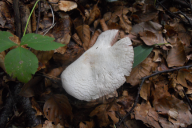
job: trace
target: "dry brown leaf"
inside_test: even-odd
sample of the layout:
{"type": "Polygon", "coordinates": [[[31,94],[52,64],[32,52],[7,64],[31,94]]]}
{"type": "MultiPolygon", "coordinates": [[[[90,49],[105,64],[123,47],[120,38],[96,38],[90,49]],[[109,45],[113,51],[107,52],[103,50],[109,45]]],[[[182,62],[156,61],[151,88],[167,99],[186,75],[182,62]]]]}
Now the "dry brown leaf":
{"type": "Polygon", "coordinates": [[[98,20],[95,20],[93,24],[95,30],[97,28],[100,23],[100,19],[96,19],[98,20]]]}
{"type": "Polygon", "coordinates": [[[103,17],[104,20],[107,21],[110,19],[111,19],[111,17],[112,13],[110,12],[108,12],[104,14],[103,17]]]}
{"type": "Polygon", "coordinates": [[[132,28],[132,24],[129,20],[126,15],[124,15],[126,16],[122,15],[119,17],[120,21],[119,23],[121,27],[125,32],[126,33],[130,33],[132,28]]]}
{"type": "Polygon", "coordinates": [[[113,124],[117,124],[115,123],[119,122],[119,120],[116,116],[115,110],[116,111],[118,110],[118,106],[114,104],[111,106],[108,105],[110,104],[103,104],[101,105],[100,105],[93,110],[90,114],[91,117],[96,116],[97,116],[98,124],[100,127],[105,127],[109,125],[110,124],[112,123],[110,122],[109,117],[110,117],[113,122],[113,124]]]}
{"type": "Polygon", "coordinates": [[[58,21],[57,19],[57,23],[54,27],[50,33],[52,34],[55,39],[55,41],[61,43],[61,44],[65,44],[66,46],[60,47],[57,49],[53,51],[59,53],[64,54],[67,48],[67,43],[68,44],[69,44],[71,37],[72,22],[71,19],[67,13],[60,13],[60,17],[61,17],[58,21]]]}
{"type": "Polygon", "coordinates": [[[156,35],[158,42],[156,42],[157,44],[164,43],[164,40],[162,34],[162,25],[159,24],[152,21],[146,21],[148,22],[144,22],[134,25],[132,28],[131,33],[135,33],[137,34],[141,32],[148,31],[152,32],[156,35]]]}
{"type": "Polygon", "coordinates": [[[77,8],[77,3],[72,1],[62,1],[60,0],[58,4],[59,4],[59,9],[66,12],[74,9],[77,8]]]}
{"type": "Polygon", "coordinates": [[[183,86],[191,90],[192,88],[192,87],[188,85],[186,80],[190,81],[192,84],[192,75],[189,70],[185,69],[180,69],[182,70],[179,70],[177,77],[177,79],[178,83],[179,83],[183,86]]]}
{"type": "MultiPolygon", "coordinates": [[[[51,122],[53,121],[50,121],[46,120],[43,125],[43,127],[38,127],[41,128],[64,128],[64,126],[62,126],[59,124],[56,125],[51,122]]],[[[34,128],[36,128],[35,126],[34,128]]],[[[42,126],[42,125],[41,124],[41,126],[42,126]]]]}
{"type": "Polygon", "coordinates": [[[148,4],[150,5],[146,4],[145,4],[141,6],[143,8],[139,9],[136,13],[134,13],[135,16],[136,14],[138,18],[135,19],[136,22],[141,23],[139,22],[144,22],[156,19],[157,17],[158,19],[158,15],[159,11],[158,12],[154,5],[148,4]]]}
{"type": "Polygon", "coordinates": [[[104,31],[108,30],[108,26],[106,24],[104,19],[102,19],[100,20],[100,24],[101,26],[103,31],[104,31]]]}
{"type": "Polygon", "coordinates": [[[52,95],[45,103],[43,109],[43,113],[44,111],[45,116],[48,120],[52,121],[56,124],[60,123],[63,127],[64,126],[70,122],[71,122],[72,118],[73,118],[72,109],[70,103],[69,104],[68,99],[65,95],[59,94],[54,94],[56,95],[52,95]]]}
{"type": "Polygon", "coordinates": [[[153,82],[153,86],[154,86],[151,90],[151,94],[153,98],[153,104],[155,104],[158,100],[159,99],[165,96],[170,96],[170,93],[168,91],[169,86],[168,88],[168,82],[169,82],[165,77],[161,76],[154,76],[152,82],[153,82]]]}
{"type": "Polygon", "coordinates": [[[165,97],[160,98],[156,104],[154,104],[154,106],[156,110],[159,114],[168,116],[169,117],[169,121],[172,123],[173,127],[178,127],[176,128],[182,127],[186,127],[191,124],[192,124],[192,115],[190,111],[189,110],[188,105],[183,102],[183,101],[178,99],[174,97],[169,96],[165,96],[165,97]]]}
{"type": "Polygon", "coordinates": [[[90,25],[94,20],[95,22],[95,19],[99,18],[101,14],[100,15],[100,10],[97,5],[96,3],[93,7],[93,8],[90,13],[90,16],[88,21],[88,25],[90,25]]]}
{"type": "Polygon", "coordinates": [[[89,46],[90,40],[90,30],[88,25],[83,25],[76,27],[76,30],[79,36],[83,43],[83,46],[84,50],[87,50],[89,46]]]}
{"type": "Polygon", "coordinates": [[[152,32],[147,30],[143,32],[139,32],[140,37],[146,45],[151,46],[155,44],[157,44],[158,40],[157,41],[157,36],[152,32]]]}
{"type": "Polygon", "coordinates": [[[53,58],[56,63],[58,63],[62,64],[62,65],[64,69],[70,64],[74,61],[81,55],[84,53],[84,49],[75,43],[71,41],[70,42],[69,44],[68,44],[66,52],[63,54],[55,54],[54,53],[53,58]]]}
{"type": "Polygon", "coordinates": [[[183,66],[186,61],[186,57],[183,44],[182,43],[180,40],[180,38],[179,40],[178,37],[176,42],[173,46],[169,52],[166,60],[168,64],[169,67],[178,66],[183,66]]]}
{"type": "Polygon", "coordinates": [[[89,121],[80,122],[79,127],[80,128],[94,128],[95,124],[94,124],[93,120],[89,121]]]}
{"type": "Polygon", "coordinates": [[[163,59],[159,56],[163,53],[162,52],[160,49],[153,49],[153,51],[155,54],[153,58],[153,61],[156,62],[161,62],[162,60],[163,59]]]}
{"type": "Polygon", "coordinates": [[[20,95],[26,97],[33,97],[33,96],[41,94],[43,91],[42,92],[43,88],[42,90],[43,87],[42,86],[44,77],[40,76],[37,76],[33,78],[23,86],[19,94],[20,95]]]}
{"type": "MultiPolygon", "coordinates": [[[[123,107],[121,109],[123,109],[124,111],[129,111],[133,103],[134,103],[134,100],[133,97],[129,95],[125,95],[125,94],[117,99],[116,101],[119,104],[123,107]]],[[[125,92],[124,92],[125,93],[125,92]]]]}
{"type": "Polygon", "coordinates": [[[157,67],[157,63],[154,63],[152,60],[152,58],[148,58],[150,57],[147,58],[141,63],[137,66],[132,69],[130,76],[126,77],[127,78],[126,82],[132,84],[130,85],[134,86],[140,83],[142,77],[147,76],[151,74],[152,74],[152,69],[155,69],[157,67]]]}
{"type": "Polygon", "coordinates": [[[175,28],[173,29],[178,33],[178,37],[182,42],[184,45],[188,47],[189,45],[190,47],[191,37],[192,39],[191,34],[191,33],[187,31],[184,25],[184,24],[178,22],[180,21],[175,20],[174,21],[172,24],[169,25],[175,28]]]}
{"type": "Polygon", "coordinates": [[[162,60],[158,68],[158,71],[162,71],[170,69],[167,67],[167,65],[165,59],[162,59],[162,60]]]}
{"type": "Polygon", "coordinates": [[[31,100],[32,108],[36,110],[36,114],[34,115],[39,116],[43,115],[43,112],[41,108],[37,102],[36,101],[34,97],[33,96],[31,100]]]}
{"type": "Polygon", "coordinates": [[[97,29],[91,38],[89,46],[89,48],[93,46],[95,43],[97,39],[100,34],[100,31],[98,30],[97,29]]]}
{"type": "Polygon", "coordinates": [[[148,99],[150,95],[150,88],[152,83],[149,81],[145,82],[144,82],[142,86],[140,91],[140,95],[144,100],[148,101],[148,99]]]}
{"type": "Polygon", "coordinates": [[[12,8],[6,3],[8,2],[0,1],[0,25],[2,28],[6,28],[13,29],[14,23],[14,21],[11,15],[11,10],[8,10],[12,8]]]}
{"type": "Polygon", "coordinates": [[[73,40],[79,45],[82,46],[82,43],[78,35],[76,34],[78,33],[74,33],[72,36],[73,40]]]}
{"type": "Polygon", "coordinates": [[[5,68],[4,61],[5,55],[5,51],[1,52],[0,53],[0,68],[1,68],[5,71],[6,71],[5,68]]]}
{"type": "Polygon", "coordinates": [[[146,102],[148,103],[137,104],[137,105],[134,110],[135,118],[135,119],[143,121],[146,125],[152,127],[157,128],[161,128],[161,127],[158,122],[158,113],[154,110],[155,109],[151,107],[150,102],[146,102]]]}

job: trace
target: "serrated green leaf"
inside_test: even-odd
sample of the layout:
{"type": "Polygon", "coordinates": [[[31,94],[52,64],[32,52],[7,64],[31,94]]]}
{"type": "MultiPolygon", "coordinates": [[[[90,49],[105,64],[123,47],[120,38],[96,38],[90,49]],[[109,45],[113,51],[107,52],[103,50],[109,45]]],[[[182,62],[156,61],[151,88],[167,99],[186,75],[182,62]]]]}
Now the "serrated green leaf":
{"type": "Polygon", "coordinates": [[[45,36],[38,34],[32,33],[28,33],[30,34],[26,34],[23,38],[22,36],[21,43],[21,45],[27,44],[28,46],[29,47],[30,47],[37,50],[47,51],[54,50],[60,47],[65,46],[64,44],[57,43],[53,41],[54,39],[54,38],[46,36],[45,36]]]}
{"type": "Polygon", "coordinates": [[[10,32],[4,31],[0,31],[0,52],[1,52],[13,46],[16,46],[17,44],[10,40],[10,39],[8,38],[13,36],[10,32]]]}
{"type": "Polygon", "coordinates": [[[153,47],[148,46],[144,45],[141,45],[134,48],[134,59],[133,68],[137,66],[139,64],[144,60],[147,58],[147,57],[151,52],[153,48],[153,47]]]}
{"type": "Polygon", "coordinates": [[[38,60],[36,56],[30,51],[21,47],[17,47],[19,48],[16,48],[7,53],[7,54],[4,61],[6,70],[9,75],[15,77],[22,82],[26,83],[27,82],[31,79],[32,75],[33,74],[37,71],[38,65],[38,60]]]}

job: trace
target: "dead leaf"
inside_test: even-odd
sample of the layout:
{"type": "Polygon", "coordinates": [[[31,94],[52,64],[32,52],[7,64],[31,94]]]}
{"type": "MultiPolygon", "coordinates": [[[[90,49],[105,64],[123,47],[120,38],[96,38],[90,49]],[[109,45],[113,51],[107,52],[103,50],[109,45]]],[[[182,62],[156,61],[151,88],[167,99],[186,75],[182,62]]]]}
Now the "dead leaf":
{"type": "Polygon", "coordinates": [[[153,58],[153,61],[156,62],[161,62],[162,61],[162,57],[159,56],[163,54],[162,53],[161,49],[153,49],[153,51],[155,54],[153,58]]]}
{"type": "Polygon", "coordinates": [[[74,33],[72,37],[73,39],[78,45],[82,46],[82,43],[78,35],[76,34],[78,33],[74,33]]]}
{"type": "Polygon", "coordinates": [[[177,77],[177,79],[178,83],[179,83],[183,86],[191,90],[192,88],[192,87],[188,85],[186,80],[190,81],[192,84],[192,78],[191,80],[192,76],[192,75],[189,70],[184,69],[180,69],[182,70],[179,70],[177,77]]]}
{"type": "Polygon", "coordinates": [[[170,96],[170,93],[168,91],[169,87],[168,86],[168,81],[165,77],[161,76],[155,76],[152,78],[153,86],[154,86],[151,90],[151,94],[153,98],[153,103],[154,105],[157,101],[159,99],[165,96],[170,96]]]}
{"type": "Polygon", "coordinates": [[[56,124],[60,123],[63,127],[64,126],[70,122],[71,122],[71,121],[73,117],[71,105],[70,105],[66,96],[61,94],[54,94],[56,95],[52,95],[45,103],[43,109],[43,113],[44,111],[45,116],[48,120],[52,121],[56,124]]]}
{"type": "Polygon", "coordinates": [[[37,76],[33,78],[31,80],[25,84],[24,85],[19,93],[20,96],[29,97],[33,97],[33,96],[41,94],[43,91],[43,78],[45,78],[41,76],[37,76]]]}
{"type": "Polygon", "coordinates": [[[100,24],[101,26],[103,31],[104,31],[108,30],[108,26],[106,24],[104,19],[102,19],[100,20],[100,24]]]}
{"type": "Polygon", "coordinates": [[[69,11],[73,10],[73,9],[77,8],[77,3],[72,1],[59,1],[58,5],[59,3],[59,9],[66,12],[69,11]]]}
{"type": "Polygon", "coordinates": [[[132,23],[131,23],[126,15],[122,15],[119,17],[120,21],[119,23],[121,27],[125,32],[126,33],[130,33],[132,28],[132,23]]]}
{"type": "Polygon", "coordinates": [[[97,39],[100,34],[100,31],[98,30],[97,29],[91,38],[89,45],[89,48],[93,46],[95,43],[97,39]]]}
{"type": "Polygon", "coordinates": [[[103,17],[104,20],[107,21],[110,19],[111,19],[111,17],[112,13],[110,12],[108,12],[104,14],[103,17]]]}
{"type": "Polygon", "coordinates": [[[78,26],[76,29],[77,32],[79,36],[83,43],[83,46],[84,50],[87,50],[89,46],[90,38],[90,33],[89,26],[87,25],[80,25],[82,26],[78,26]]]}
{"type": "Polygon", "coordinates": [[[36,101],[34,97],[33,96],[31,100],[32,108],[36,110],[36,116],[40,116],[43,115],[43,112],[39,105],[36,101]]]}
{"type": "Polygon", "coordinates": [[[70,42],[67,46],[67,49],[65,53],[63,54],[58,54],[58,53],[53,55],[53,58],[56,63],[62,64],[63,69],[64,69],[70,64],[74,61],[81,55],[84,53],[84,49],[73,42],[71,40],[70,42]]]}
{"type": "Polygon", "coordinates": [[[162,26],[159,24],[152,21],[148,21],[146,22],[142,22],[133,26],[131,32],[131,33],[135,33],[137,34],[141,32],[148,31],[149,31],[155,34],[157,38],[157,41],[159,41],[155,43],[159,44],[164,43],[164,40],[162,34],[162,26]]]}
{"type": "Polygon", "coordinates": [[[89,121],[80,122],[79,127],[80,128],[94,128],[95,124],[94,124],[93,120],[89,121]]]}
{"type": "Polygon", "coordinates": [[[154,67],[154,70],[157,66],[157,63],[154,63],[151,58],[147,57],[149,58],[147,58],[141,63],[137,66],[133,68],[130,74],[130,76],[126,77],[126,79],[127,77],[126,82],[132,84],[130,85],[135,86],[140,83],[142,77],[147,76],[151,74],[152,74],[152,70],[154,67]]]}
{"type": "Polygon", "coordinates": [[[11,9],[10,11],[11,7],[12,6],[10,6],[6,3],[8,2],[0,1],[0,26],[3,28],[8,28],[13,30],[14,24],[14,19],[11,14],[11,9]]]}
{"type": "Polygon", "coordinates": [[[96,3],[93,7],[93,8],[90,13],[90,16],[88,21],[88,25],[89,25],[94,21],[96,21],[94,20],[100,17],[100,10],[97,5],[96,3]]]}
{"type": "Polygon", "coordinates": [[[111,106],[110,106],[107,104],[104,104],[100,105],[93,110],[90,114],[91,117],[96,116],[97,116],[98,124],[100,127],[105,127],[109,125],[110,123],[111,125],[111,121],[109,120],[109,116],[113,122],[113,124],[117,124],[115,123],[119,122],[119,120],[116,116],[115,111],[119,110],[118,109],[118,106],[114,104],[111,106]]]}
{"type": "Polygon", "coordinates": [[[158,115],[156,111],[155,112],[154,107],[153,109],[148,101],[147,103],[137,104],[137,105],[134,110],[135,118],[135,119],[143,121],[146,125],[152,127],[157,128],[161,128],[161,127],[158,122],[158,115]]]}
{"type": "Polygon", "coordinates": [[[183,44],[181,43],[180,39],[177,38],[177,40],[175,44],[173,46],[169,52],[166,60],[168,64],[169,67],[178,66],[183,66],[186,61],[186,57],[183,44]]]}
{"type": "Polygon", "coordinates": [[[168,116],[169,117],[169,121],[171,122],[174,127],[186,127],[191,124],[192,124],[192,115],[189,110],[188,105],[186,105],[183,101],[178,99],[174,97],[169,96],[165,96],[165,97],[160,98],[156,104],[154,104],[155,109],[157,110],[159,114],[168,116]]]}
{"type": "Polygon", "coordinates": [[[148,101],[150,94],[150,88],[152,84],[150,81],[146,81],[148,82],[144,82],[142,86],[140,91],[140,95],[144,100],[148,101]]]}
{"type": "Polygon", "coordinates": [[[139,32],[140,37],[146,45],[151,46],[155,44],[157,44],[158,40],[157,41],[157,36],[152,32],[147,30],[143,32],[139,32]]]}
{"type": "Polygon", "coordinates": [[[5,55],[5,51],[4,51],[0,53],[0,68],[1,68],[5,71],[6,71],[5,68],[4,61],[5,55]]]}

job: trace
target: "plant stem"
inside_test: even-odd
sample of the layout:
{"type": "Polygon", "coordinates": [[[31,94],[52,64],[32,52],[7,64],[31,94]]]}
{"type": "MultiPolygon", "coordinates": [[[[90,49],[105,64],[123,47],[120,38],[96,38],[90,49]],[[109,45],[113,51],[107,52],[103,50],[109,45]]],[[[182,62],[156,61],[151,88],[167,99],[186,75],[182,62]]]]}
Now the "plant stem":
{"type": "Polygon", "coordinates": [[[37,4],[40,0],[37,0],[34,6],[33,7],[31,12],[27,21],[23,35],[24,37],[25,35],[29,21],[34,10],[37,4]]]}

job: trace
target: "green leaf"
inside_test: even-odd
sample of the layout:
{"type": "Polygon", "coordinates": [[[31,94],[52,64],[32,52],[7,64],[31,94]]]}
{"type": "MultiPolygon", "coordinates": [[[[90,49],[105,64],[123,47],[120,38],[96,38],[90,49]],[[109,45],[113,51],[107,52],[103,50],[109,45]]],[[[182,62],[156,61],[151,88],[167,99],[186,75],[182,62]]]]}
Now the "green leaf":
{"type": "Polygon", "coordinates": [[[5,60],[4,61],[6,70],[9,75],[15,77],[22,82],[26,83],[27,82],[31,79],[32,75],[33,74],[35,73],[38,67],[38,60],[36,56],[30,51],[21,47],[19,47],[12,50],[5,56],[5,60]]]}
{"type": "Polygon", "coordinates": [[[28,46],[29,47],[30,47],[37,50],[48,51],[56,49],[60,47],[65,46],[64,44],[57,43],[53,41],[54,39],[54,38],[46,36],[45,36],[38,34],[32,33],[28,33],[30,34],[26,34],[23,38],[22,36],[21,43],[21,45],[27,44],[28,46]]]}
{"type": "Polygon", "coordinates": [[[148,46],[144,45],[141,45],[134,48],[134,59],[133,68],[137,66],[139,64],[144,60],[147,58],[147,57],[151,52],[153,48],[153,47],[148,46]]]}
{"type": "Polygon", "coordinates": [[[1,52],[13,46],[16,46],[17,44],[10,40],[9,37],[13,36],[10,32],[4,31],[0,31],[0,52],[1,52]]]}

